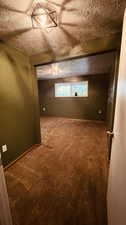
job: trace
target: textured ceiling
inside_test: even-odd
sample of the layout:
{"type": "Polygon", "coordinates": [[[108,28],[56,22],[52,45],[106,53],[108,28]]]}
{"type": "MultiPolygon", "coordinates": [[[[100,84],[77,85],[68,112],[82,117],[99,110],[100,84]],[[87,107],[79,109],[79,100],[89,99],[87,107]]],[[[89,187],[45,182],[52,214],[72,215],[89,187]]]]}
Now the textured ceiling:
{"type": "Polygon", "coordinates": [[[85,75],[104,74],[108,74],[112,71],[113,63],[114,65],[115,56],[116,56],[115,52],[111,52],[109,53],[99,54],[91,56],[83,57],[75,59],[62,61],[60,62],[52,63],[40,66],[36,66],[36,70],[37,78],[41,80],[50,79],[64,78],[67,77],[85,75]]]}
{"type": "MultiPolygon", "coordinates": [[[[85,42],[88,41],[112,36],[120,33],[122,29],[122,24],[124,11],[126,4],[126,0],[48,0],[43,1],[41,0],[23,0],[19,1],[11,0],[0,0],[0,39],[24,52],[25,53],[30,56],[38,55],[41,53],[42,56],[51,55],[54,59],[58,58],[58,57],[62,59],[68,55],[71,57],[79,54],[80,55],[84,53],[85,42]],[[32,11],[39,1],[43,7],[50,8],[56,10],[58,18],[58,26],[47,31],[46,29],[32,29],[31,16],[32,11]]],[[[43,62],[43,59],[40,60],[43,62]]]]}

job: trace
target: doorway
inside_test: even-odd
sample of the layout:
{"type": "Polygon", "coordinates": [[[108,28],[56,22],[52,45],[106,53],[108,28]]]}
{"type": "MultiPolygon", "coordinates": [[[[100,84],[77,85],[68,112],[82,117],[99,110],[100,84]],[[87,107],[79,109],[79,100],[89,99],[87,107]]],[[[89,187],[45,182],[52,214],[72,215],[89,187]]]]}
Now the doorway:
{"type": "MultiPolygon", "coordinates": [[[[43,224],[43,225],[52,224],[63,225],[67,224],[71,225],[75,224],[82,225],[84,224],[89,225],[107,225],[106,194],[108,174],[108,159],[107,138],[106,134],[107,128],[107,103],[110,77],[112,73],[112,67],[115,61],[116,52],[111,51],[109,59],[107,53],[89,56],[83,61],[85,74],[77,74],[78,69],[82,66],[77,67],[75,76],[68,75],[60,78],[39,80],[39,92],[41,119],[41,125],[42,145],[37,147],[22,158],[9,168],[6,172],[6,177],[8,184],[8,193],[9,193],[14,224],[22,225],[43,224]],[[81,82],[88,82],[88,95],[84,96],[78,96],[80,92],[74,91],[78,94],[73,97],[67,96],[55,97],[55,84],[70,83],[77,83],[75,90],[81,82]],[[107,59],[108,64],[105,63],[107,59]],[[45,95],[47,91],[48,96],[45,95]]],[[[64,68],[72,68],[69,61],[66,67],[61,65],[62,71],[65,75],[64,68]]],[[[41,71],[44,71],[44,77],[46,73],[42,64],[38,71],[40,76],[41,71]]],[[[58,68],[53,76],[57,75],[58,68]]],[[[48,63],[45,68],[50,67],[48,63]]],[[[75,65],[74,58],[72,64],[75,65]]]]}
{"type": "MultiPolygon", "coordinates": [[[[47,77],[52,75],[45,72],[51,65],[39,66],[38,70],[38,74],[39,82],[38,80],[41,118],[41,124],[42,140],[45,147],[50,148],[57,156],[59,162],[61,163],[58,157],[59,154],[63,162],[66,161],[66,169],[69,164],[67,161],[71,152],[71,166],[75,167],[74,175],[79,171],[77,175],[79,182],[83,185],[89,184],[90,185],[84,189],[88,191],[83,200],[87,197],[87,204],[86,208],[80,201],[80,211],[86,212],[85,218],[86,224],[107,224],[106,205],[106,194],[108,174],[108,159],[110,156],[110,144],[108,150],[107,145],[107,141],[106,134],[107,130],[110,131],[110,123],[112,130],[114,113],[116,93],[118,63],[117,53],[114,52],[114,60],[109,69],[109,73],[101,74],[97,74],[100,66],[95,74],[85,74],[84,76],[75,76],[71,77],[71,73],[69,72],[70,76],[57,78],[53,79],[47,77]],[[92,81],[92,89],[89,93],[92,91],[93,95],[90,99],[79,98],[79,100],[72,99],[71,96],[55,96],[57,85],[65,89],[63,86],[70,86],[72,82],[88,81],[90,86],[92,81]],[[102,96],[102,102],[105,106],[104,111],[101,103],[101,108],[97,108],[97,103],[94,92],[97,91],[97,98],[102,96]],[[84,104],[81,109],[80,103],[82,99],[83,105],[87,99],[89,110],[86,115],[84,104]],[[88,210],[92,208],[92,214],[89,218],[88,210]],[[79,179],[79,174],[82,174],[84,182],[79,179]],[[102,92],[98,93],[98,82],[102,92]],[[44,80],[39,78],[43,74],[44,80]],[[96,81],[96,90],[94,90],[95,83],[96,81]],[[108,93],[105,97],[104,93],[108,93]],[[111,97],[111,105],[109,100],[111,97]],[[92,98],[93,102],[89,102],[92,98]],[[85,168],[81,166],[85,164],[85,168]],[[99,82],[101,78],[102,82],[99,82]],[[99,154],[97,150],[97,149],[99,149],[99,154]],[[62,158],[62,154],[65,158],[62,158]],[[83,161],[84,157],[86,161],[83,161]],[[78,162],[81,164],[78,166],[78,162]],[[85,171],[86,177],[83,171],[85,171]]],[[[74,213],[73,221],[79,221],[79,217],[74,213]]],[[[108,136],[108,145],[110,142],[110,136],[108,136]]],[[[79,186],[77,190],[81,192],[81,188],[79,186]]],[[[90,63],[90,67],[93,68],[92,63],[90,63]]],[[[95,67],[97,64],[97,59],[95,62],[95,67]]],[[[77,207],[74,208],[78,209],[79,208],[76,202],[77,207]]],[[[88,66],[89,72],[90,73],[90,70],[88,66]]],[[[76,181],[73,183],[77,184],[76,181]]],[[[80,220],[82,221],[81,215],[80,220]]],[[[89,62],[90,58],[88,58],[89,62]]],[[[109,59],[111,63],[110,57],[109,59]]],[[[82,195],[83,197],[84,191],[82,195]]]]}

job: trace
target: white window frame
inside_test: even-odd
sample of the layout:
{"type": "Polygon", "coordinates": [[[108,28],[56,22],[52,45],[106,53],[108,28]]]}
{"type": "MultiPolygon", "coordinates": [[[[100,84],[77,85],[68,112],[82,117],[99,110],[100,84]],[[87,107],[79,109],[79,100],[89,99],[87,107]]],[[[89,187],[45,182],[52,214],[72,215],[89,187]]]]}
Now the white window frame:
{"type": "Polygon", "coordinates": [[[69,82],[55,83],[54,88],[54,92],[55,98],[77,98],[82,97],[80,98],[85,97],[83,98],[88,97],[88,89],[89,83],[86,79],[86,81],[79,81],[73,82],[69,82]],[[84,95],[77,96],[73,95],[72,94],[72,84],[77,84],[78,83],[87,83],[87,93],[84,95]],[[56,85],[59,84],[61,85],[64,84],[62,85],[66,84],[70,84],[71,86],[71,95],[69,96],[56,96],[56,85]]]}

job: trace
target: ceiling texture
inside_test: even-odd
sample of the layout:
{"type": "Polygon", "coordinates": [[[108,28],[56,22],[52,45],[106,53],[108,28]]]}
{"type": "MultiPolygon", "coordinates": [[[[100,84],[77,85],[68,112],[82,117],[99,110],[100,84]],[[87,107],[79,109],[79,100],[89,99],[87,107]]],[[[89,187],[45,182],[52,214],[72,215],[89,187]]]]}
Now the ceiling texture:
{"type": "Polygon", "coordinates": [[[106,49],[106,46],[112,46],[114,47],[113,43],[116,42],[116,45],[121,35],[124,10],[126,6],[126,0],[43,0],[0,0],[0,40],[5,42],[21,51],[30,56],[31,60],[34,64],[58,60],[59,59],[63,59],[81,55],[90,52],[94,49],[94,51],[106,49]],[[44,28],[40,29],[33,29],[32,24],[31,16],[34,9],[39,2],[43,8],[55,10],[57,14],[57,27],[50,28],[48,30],[44,28]]]}

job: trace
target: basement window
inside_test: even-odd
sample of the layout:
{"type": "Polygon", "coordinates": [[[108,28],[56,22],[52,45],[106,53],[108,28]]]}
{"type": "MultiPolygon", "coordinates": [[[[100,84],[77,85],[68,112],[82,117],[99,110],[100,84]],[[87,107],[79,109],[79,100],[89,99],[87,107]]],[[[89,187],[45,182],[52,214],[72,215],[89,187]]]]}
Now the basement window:
{"type": "Polygon", "coordinates": [[[61,83],[56,83],[55,86],[55,97],[88,97],[88,81],[83,81],[85,82],[77,82],[61,83]]]}

